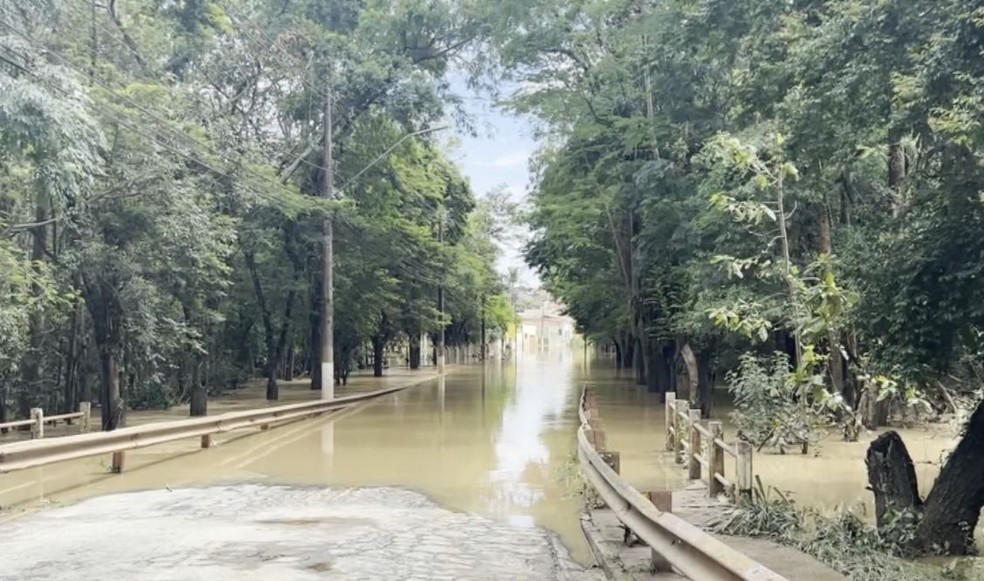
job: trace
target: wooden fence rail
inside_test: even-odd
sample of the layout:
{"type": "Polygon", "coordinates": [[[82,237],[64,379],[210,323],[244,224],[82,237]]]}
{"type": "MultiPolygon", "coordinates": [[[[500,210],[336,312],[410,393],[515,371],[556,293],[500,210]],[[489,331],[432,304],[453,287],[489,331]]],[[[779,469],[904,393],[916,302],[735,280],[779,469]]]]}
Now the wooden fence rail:
{"type": "Polygon", "coordinates": [[[676,399],[675,393],[666,393],[666,450],[674,451],[676,464],[686,464],[690,480],[706,479],[708,494],[712,497],[732,489],[737,497],[750,497],[753,489],[753,475],[752,466],[753,448],[750,443],[740,440],[732,444],[725,441],[722,421],[702,421],[699,409],[691,409],[687,400],[676,399]],[[725,454],[735,459],[735,481],[728,479],[725,473],[725,454]]]}
{"type": "Polygon", "coordinates": [[[79,411],[49,416],[45,416],[42,408],[32,408],[30,412],[31,418],[29,419],[0,423],[0,430],[4,431],[15,428],[30,426],[32,439],[44,438],[45,432],[45,425],[54,425],[61,421],[71,425],[74,420],[79,420],[80,433],[86,433],[90,431],[91,423],[91,403],[82,401],[79,405],[79,411]]]}

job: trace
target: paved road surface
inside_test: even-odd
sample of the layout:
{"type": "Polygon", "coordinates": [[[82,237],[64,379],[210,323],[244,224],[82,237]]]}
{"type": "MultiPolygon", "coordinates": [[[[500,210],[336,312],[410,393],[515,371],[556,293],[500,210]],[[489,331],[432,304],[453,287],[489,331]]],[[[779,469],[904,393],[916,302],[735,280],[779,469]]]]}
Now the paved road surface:
{"type": "Polygon", "coordinates": [[[395,488],[328,489],[253,485],[238,485],[194,489],[160,490],[110,495],[84,501],[73,506],[35,513],[5,524],[0,530],[3,558],[0,562],[0,579],[36,579],[43,580],[112,579],[140,581],[236,579],[241,580],[416,580],[433,579],[584,580],[601,578],[571,561],[555,536],[538,527],[520,527],[474,515],[443,509],[418,493],[395,488]]]}

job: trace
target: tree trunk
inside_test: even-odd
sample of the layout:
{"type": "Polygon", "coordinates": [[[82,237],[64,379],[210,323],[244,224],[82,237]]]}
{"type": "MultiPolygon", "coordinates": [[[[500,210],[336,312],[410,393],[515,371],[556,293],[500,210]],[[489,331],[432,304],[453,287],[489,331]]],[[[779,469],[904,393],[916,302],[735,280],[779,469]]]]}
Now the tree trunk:
{"type": "Polygon", "coordinates": [[[642,377],[639,382],[645,385],[648,393],[658,393],[661,391],[659,383],[660,375],[658,370],[660,354],[658,347],[653,341],[646,341],[642,348],[644,368],[644,373],[642,377]]]}
{"type": "Polygon", "coordinates": [[[634,368],[635,362],[635,339],[631,335],[626,333],[627,334],[623,334],[622,365],[623,368],[630,369],[634,368]]]}
{"type": "Polygon", "coordinates": [[[641,339],[636,339],[634,342],[634,358],[636,378],[637,384],[641,386],[646,385],[645,360],[647,359],[648,355],[646,351],[646,346],[641,339]]]}
{"type": "Polygon", "coordinates": [[[692,408],[702,409],[701,395],[699,387],[699,380],[700,376],[697,359],[688,341],[683,346],[680,351],[683,360],[687,371],[689,400],[692,408]]]}
{"type": "MultiPolygon", "coordinates": [[[[309,338],[308,351],[310,363],[310,375],[311,379],[310,386],[311,390],[320,390],[322,383],[320,359],[321,351],[322,319],[321,308],[322,282],[320,276],[315,276],[312,290],[311,305],[309,315],[309,338]]],[[[333,381],[334,377],[327,380],[333,381]]]]}
{"type": "MultiPolygon", "coordinates": [[[[30,408],[37,404],[41,395],[42,382],[41,377],[41,365],[44,341],[44,314],[42,309],[32,309],[28,319],[28,346],[22,362],[22,374],[23,386],[18,398],[18,410],[22,417],[28,417],[30,413],[30,408]]],[[[32,263],[39,263],[45,259],[45,251],[47,244],[47,226],[32,228],[32,244],[31,257],[32,263]]],[[[47,211],[42,204],[38,203],[35,214],[36,221],[40,223],[47,219],[47,211]]],[[[44,290],[36,283],[31,284],[31,294],[36,297],[40,297],[44,290]]]]}
{"type": "Polygon", "coordinates": [[[897,432],[890,431],[881,435],[870,444],[865,460],[870,488],[874,494],[876,522],[879,528],[883,527],[896,513],[911,509],[920,510],[923,504],[918,492],[917,479],[911,458],[903,441],[897,432]]]}
{"type": "Polygon", "coordinates": [[[972,414],[963,437],[944,465],[924,503],[923,517],[918,526],[915,537],[916,547],[923,551],[943,552],[956,555],[972,554],[975,548],[973,535],[984,503],[984,402],[981,402],[972,414]]]}
{"type": "Polygon", "coordinates": [[[193,363],[192,381],[190,397],[190,415],[194,417],[207,416],[207,391],[206,382],[200,376],[199,369],[201,365],[197,362],[193,363]]]}
{"type": "Polygon", "coordinates": [[[713,406],[713,387],[712,364],[712,356],[710,351],[706,349],[700,352],[697,357],[698,379],[698,388],[700,408],[703,417],[711,417],[713,406]]]}
{"type": "Polygon", "coordinates": [[[972,554],[975,550],[973,535],[984,503],[984,402],[980,402],[971,417],[964,435],[944,465],[930,493],[923,503],[919,499],[916,477],[911,458],[897,433],[893,431],[880,436],[869,447],[867,461],[870,487],[875,495],[876,517],[880,525],[890,522],[892,512],[909,509],[921,512],[921,517],[908,547],[917,553],[938,553],[956,555],[972,554]]]}
{"type": "Polygon", "coordinates": [[[100,390],[101,422],[103,431],[111,431],[122,425],[122,403],[120,397],[120,391],[118,367],[116,357],[111,348],[103,346],[100,350],[100,375],[101,381],[100,390]]]}
{"type": "Polygon", "coordinates": [[[384,352],[385,342],[382,337],[378,336],[372,337],[373,357],[373,373],[374,377],[382,377],[383,375],[384,352]]]}
{"type": "Polygon", "coordinates": [[[409,341],[410,341],[409,352],[409,366],[411,370],[419,369],[421,364],[421,352],[420,339],[419,335],[411,334],[409,341]]]}
{"type": "Polygon", "coordinates": [[[615,364],[617,369],[623,367],[622,360],[623,362],[623,352],[622,347],[617,339],[613,337],[613,343],[615,351],[615,364]]]}

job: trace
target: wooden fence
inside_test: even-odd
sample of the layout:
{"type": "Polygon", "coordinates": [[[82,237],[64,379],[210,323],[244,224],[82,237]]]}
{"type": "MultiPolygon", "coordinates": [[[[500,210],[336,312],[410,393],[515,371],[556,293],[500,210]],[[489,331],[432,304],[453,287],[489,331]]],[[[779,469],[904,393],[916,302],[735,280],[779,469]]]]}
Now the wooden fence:
{"type": "Polygon", "coordinates": [[[708,493],[712,497],[725,492],[734,491],[736,497],[750,497],[753,489],[753,475],[752,466],[753,448],[750,443],[740,440],[732,444],[725,441],[722,422],[702,420],[700,409],[691,409],[688,401],[676,399],[676,393],[666,393],[666,449],[674,452],[676,463],[686,465],[690,480],[706,480],[708,493]],[[735,459],[735,474],[733,482],[725,473],[725,454],[735,459]]]}
{"type": "Polygon", "coordinates": [[[60,420],[70,425],[75,420],[79,420],[80,433],[86,433],[90,431],[91,425],[91,403],[82,401],[79,405],[79,411],[49,416],[45,416],[42,408],[32,408],[30,412],[30,419],[12,421],[0,424],[0,431],[30,426],[32,439],[45,438],[45,425],[56,425],[60,420]]]}

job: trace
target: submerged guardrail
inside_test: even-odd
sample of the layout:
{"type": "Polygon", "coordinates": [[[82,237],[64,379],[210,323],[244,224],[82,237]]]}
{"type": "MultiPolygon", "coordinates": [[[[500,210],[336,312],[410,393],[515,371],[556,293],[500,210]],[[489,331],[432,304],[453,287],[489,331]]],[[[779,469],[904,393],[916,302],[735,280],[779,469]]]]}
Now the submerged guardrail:
{"type": "Polygon", "coordinates": [[[113,431],[89,433],[49,439],[37,439],[0,445],[0,474],[59,462],[112,453],[112,472],[123,472],[125,451],[146,447],[187,438],[201,437],[201,448],[210,448],[212,435],[255,426],[265,430],[270,424],[303,418],[341,409],[400,391],[412,384],[403,385],[339,398],[299,403],[254,410],[231,412],[215,416],[155,423],[118,429],[113,431]]]}

